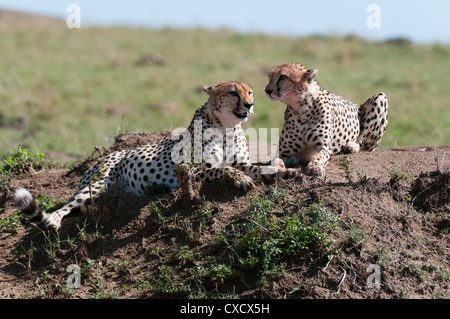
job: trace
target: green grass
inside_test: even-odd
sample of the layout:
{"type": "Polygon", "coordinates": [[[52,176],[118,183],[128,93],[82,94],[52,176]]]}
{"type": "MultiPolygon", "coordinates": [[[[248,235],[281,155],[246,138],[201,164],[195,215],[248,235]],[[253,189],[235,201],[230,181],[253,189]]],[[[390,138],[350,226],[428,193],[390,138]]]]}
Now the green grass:
{"type": "Polygon", "coordinates": [[[0,176],[13,175],[19,175],[27,171],[35,169],[41,169],[52,165],[48,159],[46,158],[45,154],[40,152],[34,153],[27,149],[22,149],[21,147],[17,147],[12,150],[6,158],[2,158],[2,162],[0,164],[0,176]]]}
{"type": "Polygon", "coordinates": [[[240,264],[245,268],[264,272],[272,270],[287,256],[291,256],[303,251],[320,245],[328,248],[332,246],[334,242],[330,237],[333,230],[340,227],[340,218],[331,213],[321,204],[314,204],[309,207],[292,212],[284,212],[280,215],[275,213],[278,206],[283,204],[286,191],[273,188],[269,188],[268,194],[262,197],[253,197],[249,204],[249,217],[243,221],[234,225],[228,236],[223,235],[222,239],[230,250],[238,256],[240,264]]]}
{"type": "MultiPolygon", "coordinates": [[[[327,210],[321,203],[302,207],[292,207],[287,198],[288,190],[270,186],[264,194],[252,194],[246,211],[236,216],[237,220],[225,229],[219,229],[212,216],[214,203],[206,202],[204,207],[199,210],[202,216],[191,224],[191,231],[186,231],[186,225],[180,222],[175,225],[181,232],[189,244],[181,244],[176,238],[172,238],[172,248],[164,253],[152,250],[152,255],[158,258],[161,263],[156,274],[152,276],[145,275],[138,280],[138,289],[144,293],[151,293],[168,296],[188,296],[188,298],[231,298],[236,297],[229,289],[228,283],[250,274],[260,287],[268,287],[273,278],[279,278],[286,274],[286,264],[304,251],[319,249],[331,253],[335,251],[334,231],[339,231],[341,224],[340,218],[327,210]],[[209,220],[211,226],[216,227],[216,236],[212,241],[200,243],[199,236],[192,235],[194,231],[201,228],[209,220]]],[[[172,221],[167,220],[159,225],[163,228],[172,221]]],[[[152,205],[157,214],[156,205],[152,205]]]]}
{"type": "MultiPolygon", "coordinates": [[[[18,228],[22,227],[22,223],[24,222],[25,218],[18,213],[16,212],[8,216],[0,218],[0,233],[12,233],[12,234],[16,233],[18,228]]],[[[1,212],[5,209],[0,209],[0,213],[1,212]]]]}
{"type": "Polygon", "coordinates": [[[4,156],[23,141],[25,147],[52,154],[63,153],[80,159],[92,153],[94,146],[109,146],[118,132],[129,131],[156,131],[188,126],[195,109],[206,101],[207,97],[201,90],[202,85],[213,85],[224,80],[246,80],[255,90],[255,113],[244,127],[282,128],[284,105],[268,101],[264,94],[268,71],[272,66],[290,61],[303,63],[308,67],[319,69],[318,81],[325,88],[360,103],[381,90],[388,95],[390,106],[390,122],[381,147],[450,144],[450,97],[448,90],[450,48],[442,45],[418,45],[403,43],[370,42],[356,38],[324,37],[313,36],[302,38],[263,35],[259,34],[242,35],[228,30],[207,31],[202,29],[184,30],[172,29],[154,30],[121,27],[68,29],[62,21],[60,26],[53,24],[49,27],[23,28],[19,25],[0,33],[0,67],[2,71],[0,82],[0,155],[4,156]],[[161,57],[163,63],[137,63],[149,56],[161,57]]]}

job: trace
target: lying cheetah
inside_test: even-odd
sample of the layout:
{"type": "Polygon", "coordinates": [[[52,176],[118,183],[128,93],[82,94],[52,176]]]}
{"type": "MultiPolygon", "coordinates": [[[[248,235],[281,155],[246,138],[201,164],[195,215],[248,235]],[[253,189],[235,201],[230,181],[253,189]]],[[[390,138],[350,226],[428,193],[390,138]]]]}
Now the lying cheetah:
{"type": "Polygon", "coordinates": [[[247,189],[254,186],[253,179],[266,180],[272,179],[275,172],[282,176],[296,173],[284,168],[281,161],[274,163],[272,173],[265,171],[261,174],[261,167],[250,164],[246,141],[240,124],[246,121],[253,110],[253,91],[247,83],[234,81],[224,81],[215,86],[209,86],[202,88],[209,96],[207,103],[196,110],[193,120],[188,128],[156,143],[147,145],[128,151],[117,151],[108,155],[87,171],[82,178],[78,191],[65,206],[51,214],[46,213],[39,208],[31,194],[26,190],[22,188],[15,191],[15,203],[28,218],[30,222],[38,225],[43,224],[45,229],[56,231],[60,229],[62,219],[75,209],[80,208],[91,195],[96,196],[118,182],[126,191],[139,195],[143,195],[149,185],[165,184],[172,189],[180,186],[176,174],[178,166],[183,160],[188,162],[197,160],[199,168],[195,173],[194,177],[195,181],[213,181],[229,176],[237,187],[247,189]]]}
{"type": "Polygon", "coordinates": [[[340,96],[327,91],[318,84],[316,80],[318,69],[307,69],[303,65],[294,63],[287,63],[274,67],[269,74],[269,82],[266,87],[265,92],[269,99],[273,101],[280,101],[287,105],[285,113],[285,121],[279,141],[279,155],[287,167],[300,165],[306,175],[325,176],[325,168],[331,155],[342,153],[354,153],[362,150],[371,151],[380,143],[388,123],[388,102],[385,93],[379,93],[369,99],[363,105],[358,105],[340,96]]]}

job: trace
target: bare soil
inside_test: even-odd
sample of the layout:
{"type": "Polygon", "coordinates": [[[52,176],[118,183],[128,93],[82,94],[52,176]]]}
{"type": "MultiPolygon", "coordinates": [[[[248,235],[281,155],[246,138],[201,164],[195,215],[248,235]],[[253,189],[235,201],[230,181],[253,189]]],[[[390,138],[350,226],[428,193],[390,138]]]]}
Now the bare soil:
{"type": "MultiPolygon", "coordinates": [[[[344,299],[379,298],[450,298],[450,200],[450,146],[431,147],[416,146],[403,148],[377,149],[372,152],[333,157],[326,169],[328,174],[324,180],[306,176],[276,181],[276,187],[287,191],[287,205],[305,205],[322,202],[328,211],[341,217],[341,225],[331,234],[336,243],[330,248],[316,247],[285,258],[284,272],[272,276],[262,285],[257,274],[236,268],[237,274],[224,279],[210,278],[198,283],[209,297],[266,298],[340,298],[344,299]],[[370,265],[380,266],[380,288],[368,286],[372,272],[367,270],[370,265]]],[[[96,209],[95,218],[88,214],[80,213],[65,220],[63,230],[59,235],[61,243],[49,252],[49,240],[57,240],[35,226],[25,225],[14,232],[0,234],[0,298],[183,298],[192,297],[194,282],[187,288],[182,284],[191,269],[207,264],[209,259],[218,256],[235,266],[233,255],[224,244],[217,243],[221,231],[231,229],[236,221],[247,213],[250,196],[266,194],[269,185],[258,184],[252,191],[238,190],[226,182],[198,185],[198,200],[187,206],[183,201],[181,190],[139,198],[118,190],[104,195],[94,202],[96,209]],[[72,264],[81,266],[81,286],[75,290],[66,289],[67,267],[72,264]],[[156,284],[162,277],[171,289],[157,289],[156,284]],[[205,221],[204,203],[211,203],[210,218],[205,221]],[[169,277],[163,265],[175,270],[169,277]],[[71,243],[65,238],[75,238],[71,243]],[[184,258],[178,257],[183,250],[184,258]]],[[[55,200],[67,200],[76,192],[82,173],[96,162],[96,158],[89,158],[72,169],[43,171],[15,177],[0,192],[0,219],[14,214],[12,191],[19,187],[25,187],[36,196],[45,195],[55,200]]],[[[135,147],[167,136],[170,132],[121,134],[113,146],[104,152],[135,147]]]]}

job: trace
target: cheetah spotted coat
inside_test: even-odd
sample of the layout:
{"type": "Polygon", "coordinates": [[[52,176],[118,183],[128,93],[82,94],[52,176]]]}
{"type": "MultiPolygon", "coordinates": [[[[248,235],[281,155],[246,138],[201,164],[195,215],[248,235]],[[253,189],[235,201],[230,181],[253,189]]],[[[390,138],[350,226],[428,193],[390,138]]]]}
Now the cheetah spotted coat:
{"type": "Polygon", "coordinates": [[[331,156],[341,153],[353,153],[361,150],[372,151],[382,139],[388,123],[388,102],[385,93],[379,93],[368,99],[363,105],[358,105],[321,87],[315,79],[318,73],[316,69],[308,70],[302,64],[288,63],[273,68],[269,75],[269,82],[266,87],[266,95],[273,101],[280,101],[287,104],[284,117],[285,121],[279,141],[279,155],[286,166],[301,166],[305,174],[319,176],[325,176],[325,168],[331,156]]]}

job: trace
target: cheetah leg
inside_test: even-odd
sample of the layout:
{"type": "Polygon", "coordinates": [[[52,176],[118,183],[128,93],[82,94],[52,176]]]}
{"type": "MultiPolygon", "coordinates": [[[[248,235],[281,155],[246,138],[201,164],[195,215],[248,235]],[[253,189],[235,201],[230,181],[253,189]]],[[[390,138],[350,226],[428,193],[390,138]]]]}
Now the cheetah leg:
{"type": "MultiPolygon", "coordinates": [[[[208,161],[203,164],[198,172],[194,176],[195,181],[209,182],[223,179],[232,181],[236,187],[246,190],[255,187],[254,182],[248,173],[250,169],[239,169],[244,168],[248,164],[228,163],[223,163],[222,159],[224,158],[222,149],[218,148],[213,148],[211,149],[204,150],[204,154],[207,154],[208,161]]],[[[238,153],[233,155],[235,159],[239,157],[238,153]]]]}
{"type": "MultiPolygon", "coordinates": [[[[30,192],[22,188],[15,191],[15,201],[16,205],[28,219],[30,223],[37,225],[43,224],[45,229],[57,232],[61,227],[61,222],[64,217],[71,213],[74,209],[81,208],[83,204],[89,197],[89,187],[84,188],[86,189],[81,189],[65,206],[50,214],[45,212],[40,209],[35,199],[30,192]]],[[[99,183],[92,185],[95,189],[97,187],[99,183]]]]}
{"type": "Polygon", "coordinates": [[[195,181],[210,182],[216,180],[225,179],[232,180],[235,186],[242,189],[247,190],[255,187],[254,180],[272,181],[276,175],[282,178],[295,177],[299,173],[294,169],[285,169],[282,161],[280,160],[281,164],[277,162],[278,167],[274,166],[260,166],[248,164],[242,164],[234,163],[233,167],[229,166],[205,168],[195,174],[195,181]],[[267,169],[265,173],[263,169],[267,169]]]}
{"type": "Polygon", "coordinates": [[[277,158],[273,161],[272,166],[275,167],[277,176],[283,178],[291,178],[295,177],[299,175],[299,171],[298,169],[286,168],[284,162],[281,158],[277,158]]]}
{"type": "Polygon", "coordinates": [[[304,170],[305,175],[324,177],[325,175],[325,167],[330,159],[331,155],[328,149],[324,148],[318,153],[313,156],[312,156],[311,160],[308,164],[304,170]]]}
{"type": "Polygon", "coordinates": [[[25,189],[18,189],[15,193],[15,203],[29,219],[29,221],[37,225],[43,224],[45,229],[56,231],[60,229],[62,219],[72,212],[75,209],[82,207],[86,200],[97,195],[111,185],[114,179],[117,174],[109,174],[112,168],[120,159],[123,153],[116,152],[109,155],[86,172],[83,176],[77,193],[71,198],[67,204],[58,210],[50,214],[43,211],[39,208],[33,196],[25,189]]]}
{"type": "Polygon", "coordinates": [[[386,96],[383,92],[378,94],[368,99],[365,103],[361,105],[359,110],[360,126],[360,134],[357,141],[361,148],[361,150],[371,151],[377,147],[383,136],[387,127],[388,121],[388,101],[386,96]]]}
{"type": "Polygon", "coordinates": [[[209,182],[222,179],[227,179],[232,180],[234,184],[237,188],[241,188],[245,190],[255,187],[253,180],[247,175],[245,173],[232,167],[226,166],[224,167],[220,167],[206,168],[201,170],[201,171],[196,173],[194,177],[196,181],[209,182]]]}
{"type": "Polygon", "coordinates": [[[360,144],[354,142],[350,142],[343,148],[342,152],[346,154],[356,153],[359,152],[360,148],[360,144]]]}
{"type": "Polygon", "coordinates": [[[82,209],[88,199],[92,199],[97,196],[102,191],[106,190],[106,184],[111,184],[104,179],[100,179],[100,180],[90,183],[90,185],[85,187],[81,189],[72,197],[67,204],[58,210],[48,215],[48,218],[44,222],[44,228],[50,230],[57,232],[61,227],[61,223],[63,218],[64,218],[72,212],[77,209],[82,209]]]}
{"type": "Polygon", "coordinates": [[[286,168],[282,159],[276,158],[271,165],[267,165],[261,166],[249,164],[236,164],[233,166],[242,171],[247,175],[256,180],[269,181],[273,181],[276,177],[285,178],[290,178],[294,177],[298,175],[298,170],[294,169],[286,168]]]}

